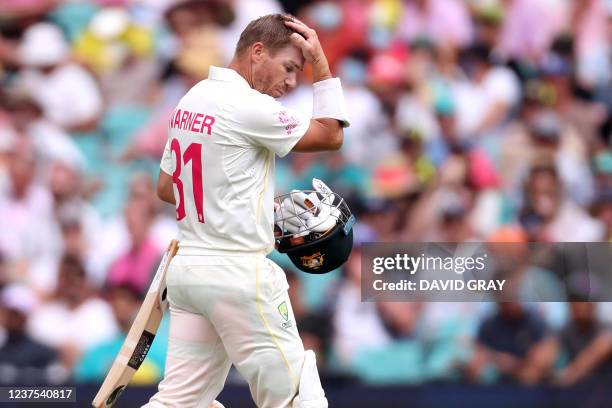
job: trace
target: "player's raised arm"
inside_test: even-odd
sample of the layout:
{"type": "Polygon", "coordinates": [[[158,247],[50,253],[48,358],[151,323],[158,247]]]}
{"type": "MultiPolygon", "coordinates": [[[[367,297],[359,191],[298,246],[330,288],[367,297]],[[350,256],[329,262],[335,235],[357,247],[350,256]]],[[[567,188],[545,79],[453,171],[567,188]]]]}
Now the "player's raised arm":
{"type": "Polygon", "coordinates": [[[294,45],[300,48],[306,62],[312,64],[313,80],[313,116],[307,131],[291,151],[298,152],[311,152],[329,150],[338,150],[343,144],[343,128],[349,125],[344,99],[339,78],[332,78],[327,59],[323,51],[317,36],[316,31],[295,18],[287,16],[284,24],[294,31],[290,38],[294,45]]]}
{"type": "Polygon", "coordinates": [[[292,150],[294,152],[313,152],[339,150],[343,143],[343,128],[337,120],[333,119],[317,118],[319,119],[311,119],[309,128],[302,138],[297,143],[292,150]]]}
{"type": "Polygon", "coordinates": [[[291,151],[312,152],[340,149],[343,141],[343,127],[349,126],[340,80],[332,77],[327,60],[314,30],[290,15],[275,14],[251,22],[242,33],[237,45],[234,57],[228,67],[237,72],[255,92],[244,92],[239,99],[223,98],[224,120],[217,125],[236,137],[236,142],[244,141],[248,144],[267,148],[281,157],[291,151]],[[298,111],[286,107],[275,100],[297,85],[297,74],[307,62],[312,65],[314,83],[313,113],[311,118],[298,111]]]}

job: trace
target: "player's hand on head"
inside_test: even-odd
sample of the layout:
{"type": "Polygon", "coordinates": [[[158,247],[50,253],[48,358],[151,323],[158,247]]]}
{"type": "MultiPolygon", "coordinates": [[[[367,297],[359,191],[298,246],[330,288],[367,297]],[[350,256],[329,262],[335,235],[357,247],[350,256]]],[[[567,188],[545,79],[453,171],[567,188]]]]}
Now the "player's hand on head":
{"type": "Polygon", "coordinates": [[[327,64],[327,61],[321,45],[317,36],[316,31],[294,17],[287,17],[285,20],[285,24],[295,32],[290,37],[292,42],[301,49],[306,62],[313,64],[323,63],[327,64]]]}

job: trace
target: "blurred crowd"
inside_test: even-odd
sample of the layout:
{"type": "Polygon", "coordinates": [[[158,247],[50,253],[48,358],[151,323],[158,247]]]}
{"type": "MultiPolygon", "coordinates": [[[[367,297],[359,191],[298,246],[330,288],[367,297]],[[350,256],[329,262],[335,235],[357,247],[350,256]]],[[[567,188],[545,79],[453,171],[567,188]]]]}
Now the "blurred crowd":
{"type": "MultiPolygon", "coordinates": [[[[316,29],[334,73],[342,80],[351,121],[341,151],[327,154],[293,154],[277,162],[277,193],[310,186],[312,177],[321,178],[347,200],[357,219],[354,253],[342,269],[320,277],[296,272],[280,253],[270,255],[287,270],[294,312],[306,347],[317,350],[323,377],[330,381],[360,381],[369,384],[415,384],[452,381],[488,384],[503,382],[569,385],[608,378],[612,373],[611,309],[607,303],[571,302],[526,303],[439,303],[360,302],[360,247],[363,242],[592,242],[612,242],[612,0],[348,0],[326,1],[252,0],[2,0],[0,8],[0,382],[21,384],[101,381],[121,345],[164,250],[176,232],[173,209],[156,199],[155,185],[170,112],[187,89],[207,76],[208,66],[228,64],[240,33],[249,21],[263,14],[288,11],[316,29]]],[[[163,373],[168,322],[165,318],[148,357],[133,382],[154,385],[163,373]]],[[[308,114],[313,107],[308,68],[299,86],[281,101],[308,114]]],[[[519,255],[508,266],[520,270],[526,268],[519,255]]]]}

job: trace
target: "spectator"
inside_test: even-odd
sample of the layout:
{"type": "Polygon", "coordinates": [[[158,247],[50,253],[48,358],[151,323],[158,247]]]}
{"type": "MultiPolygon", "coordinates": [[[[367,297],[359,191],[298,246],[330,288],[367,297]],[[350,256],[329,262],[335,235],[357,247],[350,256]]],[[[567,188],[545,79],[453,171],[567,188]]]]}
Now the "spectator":
{"type": "Polygon", "coordinates": [[[47,13],[53,9],[56,5],[55,0],[45,0],[25,2],[18,0],[10,0],[3,2],[0,6],[0,13],[6,18],[12,19],[25,18],[42,18],[47,13]]]}
{"type": "Polygon", "coordinates": [[[27,90],[15,87],[7,90],[2,101],[2,107],[10,116],[10,123],[19,136],[30,138],[42,163],[46,168],[51,162],[60,161],[77,169],[83,170],[86,165],[84,156],[67,133],[60,127],[44,116],[42,107],[27,90]]]}
{"type": "Polygon", "coordinates": [[[440,208],[440,224],[431,239],[435,241],[446,242],[466,242],[475,240],[476,236],[471,224],[469,216],[468,216],[473,204],[473,194],[468,188],[460,187],[455,190],[451,190],[443,192],[445,197],[440,208]]]}
{"type": "Polygon", "coordinates": [[[305,349],[313,350],[317,356],[317,362],[323,369],[324,374],[329,374],[326,370],[329,366],[329,361],[332,330],[330,322],[328,318],[314,314],[309,314],[296,320],[305,349]]]}
{"type": "Polygon", "coordinates": [[[9,190],[0,195],[0,248],[5,254],[11,263],[15,263],[15,275],[23,276],[30,261],[49,252],[49,226],[52,216],[52,198],[50,194],[37,177],[37,158],[31,142],[27,139],[17,138],[9,149],[7,168],[8,166],[9,190]]]}
{"type": "Polygon", "coordinates": [[[495,65],[492,59],[491,49],[486,44],[478,43],[470,47],[465,53],[465,61],[469,82],[458,83],[454,88],[457,109],[457,125],[459,134],[465,138],[479,136],[484,136],[498,130],[519,101],[520,95],[520,86],[514,73],[509,69],[503,66],[495,65]]]}
{"type": "MultiPolygon", "coordinates": [[[[346,129],[346,143],[340,152],[346,164],[352,164],[366,169],[370,169],[381,161],[386,156],[395,150],[397,143],[390,128],[391,124],[388,118],[383,111],[381,103],[365,85],[366,68],[364,62],[356,58],[349,58],[342,59],[339,65],[339,75],[343,82],[343,87],[346,97],[347,109],[354,113],[355,119],[351,121],[351,126],[346,129]]],[[[309,98],[309,105],[312,106],[312,98],[309,98]]]]}
{"type": "MultiPolygon", "coordinates": [[[[79,223],[83,229],[85,252],[94,250],[97,246],[98,241],[97,237],[102,227],[102,221],[101,217],[95,208],[85,198],[85,193],[84,178],[78,166],[62,161],[54,161],[48,168],[48,187],[53,196],[54,202],[54,211],[57,219],[64,220],[71,218],[79,223]]],[[[55,252],[59,255],[61,248],[55,252]]]]}
{"type": "Polygon", "coordinates": [[[436,116],[436,121],[439,127],[439,131],[437,137],[430,141],[427,146],[427,155],[436,167],[440,167],[451,154],[464,152],[472,147],[470,141],[461,139],[458,133],[457,128],[456,106],[449,94],[445,96],[439,96],[435,103],[434,109],[436,116]]]}
{"type": "Polygon", "coordinates": [[[452,48],[465,47],[471,42],[473,27],[464,2],[453,0],[414,0],[405,3],[403,18],[400,25],[399,34],[402,39],[410,41],[420,37],[429,38],[443,48],[452,48]]]}
{"type": "Polygon", "coordinates": [[[8,271],[7,262],[6,258],[2,252],[0,250],[0,288],[2,288],[9,284],[11,280],[8,271]]]}
{"type": "MultiPolygon", "coordinates": [[[[31,288],[37,292],[40,296],[46,299],[52,296],[57,288],[59,268],[63,257],[70,256],[84,263],[87,261],[86,256],[87,243],[84,236],[83,227],[78,213],[73,213],[74,208],[67,208],[67,211],[62,214],[58,217],[58,235],[56,239],[61,247],[63,252],[58,253],[52,253],[46,256],[40,256],[31,262],[26,279],[31,288]]],[[[88,273],[88,278],[92,276],[88,273]]]]}
{"type": "Polygon", "coordinates": [[[605,119],[605,111],[602,105],[590,102],[587,96],[578,92],[575,85],[576,75],[569,60],[565,56],[555,53],[549,53],[540,65],[540,73],[542,85],[551,93],[546,102],[559,116],[564,118],[578,136],[572,145],[566,146],[573,149],[573,155],[586,156],[585,146],[590,147],[598,147],[597,131],[605,119]]]}
{"type": "MultiPolygon", "coordinates": [[[[281,12],[282,8],[278,0],[235,0],[231,2],[221,1],[216,0],[209,3],[207,7],[216,10],[217,20],[217,24],[221,27],[223,44],[222,48],[224,55],[224,60],[228,62],[233,55],[233,48],[237,42],[242,31],[248,23],[259,16],[281,12]]],[[[295,6],[295,1],[292,1],[293,5],[295,6]]]]}
{"type": "Polygon", "coordinates": [[[108,304],[97,297],[87,281],[85,271],[80,261],[73,257],[65,256],[60,263],[56,289],[53,298],[37,307],[32,313],[28,322],[28,333],[36,340],[59,351],[63,366],[70,370],[81,355],[85,349],[97,343],[114,337],[117,332],[117,327],[110,308],[108,304]]]}
{"type": "Polygon", "coordinates": [[[612,334],[609,328],[601,323],[596,316],[596,304],[589,302],[570,302],[570,319],[566,326],[561,330],[554,343],[550,345],[550,351],[565,361],[564,367],[556,372],[553,380],[557,385],[570,386],[580,382],[595,381],[608,381],[612,375],[612,334]]]}
{"type": "Polygon", "coordinates": [[[539,241],[550,242],[566,241],[587,242],[600,240],[603,236],[603,226],[589,216],[583,208],[569,201],[566,197],[557,172],[550,162],[547,164],[537,165],[532,168],[525,184],[524,193],[525,200],[520,216],[521,223],[528,233],[531,239],[539,241]],[[569,229],[574,232],[569,238],[566,233],[569,229]]]}
{"type": "MultiPolygon", "coordinates": [[[[507,130],[503,143],[501,165],[505,170],[505,176],[509,186],[517,186],[524,182],[530,166],[540,157],[544,156],[549,157],[554,161],[554,166],[571,200],[581,205],[588,205],[593,198],[595,189],[593,177],[586,154],[586,146],[574,127],[553,111],[549,109],[532,108],[530,115],[523,123],[516,123],[507,130]],[[522,160],[516,160],[517,155],[521,156],[522,160]]],[[[510,194],[517,194],[514,190],[510,194]]]]}
{"type": "Polygon", "coordinates": [[[341,60],[348,55],[357,47],[364,46],[368,47],[386,46],[390,38],[382,32],[382,41],[379,37],[378,25],[369,14],[373,8],[373,2],[345,1],[323,1],[307,2],[295,15],[318,32],[319,37],[332,71],[336,71],[341,60]]]}
{"type": "Polygon", "coordinates": [[[339,366],[345,370],[352,364],[357,353],[363,347],[379,347],[389,342],[389,335],[385,332],[384,327],[378,316],[374,302],[361,302],[360,292],[361,278],[361,251],[355,247],[344,267],[346,273],[346,278],[338,286],[333,296],[334,301],[332,307],[334,313],[332,323],[334,328],[333,347],[334,351],[337,355],[339,366]],[[354,330],[357,326],[361,330],[354,330]]]}
{"type": "MultiPolygon", "coordinates": [[[[291,302],[292,311],[301,334],[305,349],[310,349],[314,350],[317,356],[317,363],[322,367],[326,366],[330,352],[332,329],[329,317],[314,311],[308,307],[306,300],[308,293],[303,286],[297,274],[289,270],[285,270],[289,287],[288,292],[291,302]]],[[[329,287],[320,284],[313,290],[325,291],[329,287]]],[[[305,277],[301,279],[307,280],[305,277]]]]}
{"type": "Polygon", "coordinates": [[[423,305],[418,303],[390,302],[377,302],[377,309],[386,330],[393,339],[409,338],[415,334],[419,318],[423,309],[423,305]]]}
{"type": "Polygon", "coordinates": [[[92,257],[98,247],[100,232],[103,228],[101,217],[91,203],[83,198],[83,179],[79,170],[72,163],[63,161],[53,161],[47,165],[48,183],[48,188],[53,197],[53,216],[49,225],[48,242],[48,250],[46,254],[39,256],[33,260],[28,272],[31,285],[42,294],[51,294],[55,289],[58,267],[63,255],[68,254],[81,260],[85,265],[88,276],[94,285],[99,286],[100,282],[99,275],[92,264],[92,257]]]}
{"type": "MultiPolygon", "coordinates": [[[[107,340],[95,343],[87,349],[76,364],[74,372],[74,380],[79,383],[100,383],[105,377],[120,349],[139,309],[143,298],[139,290],[127,284],[119,286],[112,286],[107,289],[106,294],[116,320],[119,326],[119,334],[107,340]]],[[[132,379],[132,383],[139,384],[155,384],[162,378],[165,361],[167,342],[167,334],[168,328],[167,319],[163,319],[156,337],[143,363],[132,379]]]]}
{"type": "Polygon", "coordinates": [[[566,29],[572,33],[575,40],[575,55],[578,71],[578,78],[586,87],[591,87],[598,82],[610,79],[609,45],[608,38],[608,10],[606,10],[605,0],[577,0],[569,4],[564,23],[566,29]]]}
{"type": "Polygon", "coordinates": [[[612,187],[608,187],[602,191],[596,202],[594,206],[594,213],[597,219],[601,222],[605,229],[603,240],[608,242],[612,242],[612,187]]]}
{"type": "Polygon", "coordinates": [[[232,22],[235,16],[234,10],[230,4],[222,1],[212,0],[180,0],[167,6],[164,15],[169,26],[178,42],[175,46],[171,56],[174,65],[181,71],[187,74],[195,81],[207,76],[208,66],[213,65],[219,65],[222,61],[227,60],[223,55],[223,49],[219,48],[222,43],[222,28],[232,22]]]}
{"type": "MultiPolygon", "coordinates": [[[[161,210],[162,203],[156,199],[156,195],[151,177],[145,173],[135,173],[132,177],[129,188],[128,199],[134,219],[137,234],[142,234],[146,228],[145,242],[147,246],[142,248],[149,250],[151,244],[156,248],[165,248],[177,233],[175,224],[169,216],[161,210]],[[139,208],[143,214],[137,214],[139,208]]],[[[128,254],[134,248],[127,220],[127,202],[123,214],[105,220],[104,227],[100,239],[100,243],[92,257],[92,268],[97,272],[95,277],[99,277],[99,282],[106,282],[109,269],[118,258],[128,254]]],[[[141,271],[144,275],[149,276],[150,271],[141,271]]],[[[174,210],[171,215],[174,217],[174,210]]]]}
{"type": "MultiPolygon", "coordinates": [[[[167,138],[167,122],[181,96],[193,85],[208,75],[208,66],[213,65],[220,66],[233,55],[233,49],[230,49],[230,56],[224,55],[225,48],[219,46],[225,42],[225,36],[231,36],[229,25],[235,17],[233,7],[227,2],[215,0],[181,0],[167,4],[163,15],[172,34],[161,44],[163,57],[167,60],[167,65],[160,74],[162,80],[154,91],[149,95],[148,102],[153,104],[154,110],[150,120],[137,132],[134,138],[122,155],[123,160],[130,161],[136,158],[153,157],[157,162],[161,157],[167,138]]],[[[138,75],[132,67],[127,67],[124,73],[113,71],[109,72],[108,89],[121,96],[125,91],[115,85],[114,77],[121,74],[126,82],[134,75],[138,75]]],[[[138,100],[142,101],[142,96],[134,95],[138,100]]],[[[146,65],[141,69],[152,69],[146,65]]],[[[138,80],[143,80],[141,75],[138,80]]],[[[232,45],[236,42],[232,39],[232,45]]]]}
{"type": "Polygon", "coordinates": [[[612,150],[605,150],[593,156],[593,167],[594,175],[597,187],[602,191],[606,191],[612,187],[612,150]]]}
{"type": "Polygon", "coordinates": [[[555,16],[554,6],[547,2],[540,0],[511,0],[506,2],[506,8],[503,12],[503,22],[500,32],[499,44],[500,52],[507,58],[517,60],[526,61],[532,64],[537,64],[549,49],[555,35],[559,29],[555,16]]]}
{"type": "Polygon", "coordinates": [[[490,255],[494,266],[495,279],[502,279],[506,280],[504,291],[505,296],[524,302],[561,302],[567,299],[566,291],[556,275],[550,271],[535,265],[528,243],[528,235],[518,226],[505,226],[496,231],[488,237],[490,255]]]}
{"type": "Polygon", "coordinates": [[[351,363],[352,370],[360,379],[369,384],[394,383],[419,383],[427,379],[428,374],[425,368],[425,349],[423,339],[419,336],[417,328],[422,315],[422,305],[417,303],[399,302],[388,302],[380,301],[376,303],[376,307],[388,338],[386,342],[378,344],[363,344],[355,351],[355,355],[351,363]]]}
{"type": "Polygon", "coordinates": [[[92,18],[86,31],[77,38],[74,43],[74,54],[76,59],[97,75],[105,101],[110,105],[129,106],[138,105],[148,101],[153,98],[152,94],[156,89],[156,80],[160,74],[161,67],[151,58],[153,51],[153,33],[146,27],[134,20],[133,14],[127,10],[109,7],[99,11],[92,18]],[[148,90],[151,94],[143,96],[143,90],[148,90]]]}
{"type": "Polygon", "coordinates": [[[57,375],[62,373],[62,371],[53,370],[54,366],[58,361],[58,355],[54,350],[32,339],[25,331],[28,316],[36,306],[38,300],[28,288],[20,284],[13,284],[4,288],[0,295],[0,325],[4,328],[5,332],[0,345],[0,382],[4,384],[22,384],[20,385],[43,383],[62,380],[58,378],[52,379],[53,373],[57,375]]]}
{"type": "Polygon", "coordinates": [[[81,66],[68,62],[69,52],[69,46],[59,28],[49,23],[36,23],[25,32],[19,48],[19,59],[26,69],[21,80],[24,86],[41,106],[46,117],[68,131],[85,131],[93,129],[96,125],[102,113],[103,108],[101,95],[94,78],[81,66]]]}
{"type": "Polygon", "coordinates": [[[108,276],[107,283],[114,286],[124,284],[132,285],[139,290],[142,295],[146,292],[162,254],[161,250],[153,239],[150,233],[152,220],[152,209],[148,202],[136,199],[132,199],[128,203],[125,210],[125,219],[127,228],[130,238],[130,247],[128,251],[122,255],[111,265],[108,276]]]}
{"type": "Polygon", "coordinates": [[[516,302],[503,302],[498,304],[498,309],[494,314],[483,321],[480,326],[474,347],[474,354],[466,369],[468,378],[474,381],[486,381],[494,377],[499,376],[500,381],[528,384],[534,384],[540,381],[544,375],[549,363],[548,356],[539,351],[546,347],[549,340],[549,334],[545,323],[535,314],[516,302]]]}

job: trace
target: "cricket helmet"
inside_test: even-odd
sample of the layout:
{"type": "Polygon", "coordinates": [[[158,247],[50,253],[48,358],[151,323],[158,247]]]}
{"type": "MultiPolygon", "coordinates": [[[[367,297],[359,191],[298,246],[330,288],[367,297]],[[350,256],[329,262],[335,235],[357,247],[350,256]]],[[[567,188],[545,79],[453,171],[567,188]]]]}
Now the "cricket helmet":
{"type": "Polygon", "coordinates": [[[289,193],[275,197],[275,237],[278,251],[286,254],[297,268],[305,272],[315,274],[323,274],[338,268],[345,263],[351,253],[353,242],[353,227],[355,219],[344,199],[332,191],[321,181],[313,178],[313,190],[294,190],[289,193]]]}

